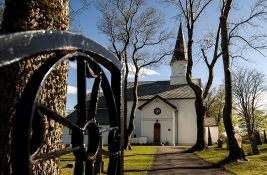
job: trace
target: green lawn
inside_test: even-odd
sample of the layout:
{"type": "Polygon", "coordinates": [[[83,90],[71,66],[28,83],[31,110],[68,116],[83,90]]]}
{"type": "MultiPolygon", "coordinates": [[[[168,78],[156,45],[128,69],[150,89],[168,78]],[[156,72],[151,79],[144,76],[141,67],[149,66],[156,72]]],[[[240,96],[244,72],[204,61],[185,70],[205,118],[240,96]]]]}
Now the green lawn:
{"type": "Polygon", "coordinates": [[[154,159],[154,156],[156,152],[156,148],[155,147],[145,146],[134,146],[132,151],[125,151],[124,161],[125,173],[123,174],[132,175],[141,175],[145,174],[146,170],[148,170],[150,166],[150,165],[154,159]],[[130,172],[131,171],[133,172],[130,172]]]}
{"type": "MultiPolygon", "coordinates": [[[[225,168],[230,171],[238,175],[267,175],[267,144],[259,145],[260,153],[260,155],[258,155],[250,156],[250,145],[246,144],[244,144],[244,149],[246,156],[247,154],[246,158],[250,161],[243,161],[235,163],[232,163],[225,165],[225,168]]],[[[197,155],[207,161],[215,164],[222,160],[228,156],[228,152],[225,148],[221,149],[215,148],[215,146],[214,146],[212,147],[211,147],[207,150],[199,152],[196,152],[197,155]]]]}
{"type": "MultiPolygon", "coordinates": [[[[124,165],[125,173],[123,174],[132,175],[144,175],[147,169],[148,170],[150,166],[150,165],[154,159],[154,154],[156,153],[156,149],[155,147],[145,146],[133,146],[133,150],[129,151],[125,151],[124,161],[124,165]]],[[[64,175],[72,175],[73,173],[73,168],[66,168],[67,163],[72,163],[74,162],[74,158],[73,154],[68,154],[61,157],[61,161],[60,165],[61,169],[61,174],[64,175]]],[[[107,171],[108,159],[109,158],[104,158],[104,165],[105,172],[107,171]]]]}

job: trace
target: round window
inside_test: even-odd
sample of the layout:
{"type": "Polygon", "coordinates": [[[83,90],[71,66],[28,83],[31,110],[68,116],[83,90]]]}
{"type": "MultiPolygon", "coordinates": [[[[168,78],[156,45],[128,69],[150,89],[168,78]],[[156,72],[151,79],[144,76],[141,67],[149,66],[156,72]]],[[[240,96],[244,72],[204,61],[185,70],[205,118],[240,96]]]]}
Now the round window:
{"type": "Polygon", "coordinates": [[[161,109],[159,108],[155,108],[154,110],[154,114],[157,115],[159,115],[161,113],[161,109]]]}

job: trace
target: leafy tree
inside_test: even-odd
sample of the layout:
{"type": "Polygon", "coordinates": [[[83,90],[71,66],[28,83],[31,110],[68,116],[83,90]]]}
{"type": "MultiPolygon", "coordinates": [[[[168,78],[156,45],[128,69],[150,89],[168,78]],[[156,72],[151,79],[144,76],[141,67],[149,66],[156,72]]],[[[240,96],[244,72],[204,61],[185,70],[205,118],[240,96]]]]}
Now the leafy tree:
{"type": "Polygon", "coordinates": [[[221,122],[222,116],[222,112],[224,104],[224,88],[221,86],[217,87],[219,88],[213,88],[208,95],[205,101],[206,109],[206,117],[216,117],[219,124],[220,120],[221,122]]]}
{"type": "Polygon", "coordinates": [[[265,82],[265,77],[263,73],[261,73],[254,69],[253,70],[242,68],[241,68],[237,70],[239,71],[235,71],[233,75],[233,94],[235,98],[234,99],[239,113],[246,125],[246,128],[248,136],[250,141],[252,152],[252,154],[259,154],[259,151],[257,147],[257,143],[255,138],[254,136],[256,129],[256,124],[258,124],[257,117],[261,116],[257,110],[259,109],[262,104],[261,103],[265,91],[267,90],[265,82]],[[258,112],[258,115],[256,115],[256,112],[258,112]]]}
{"type": "MultiPolygon", "coordinates": [[[[14,64],[0,69],[0,91],[1,95],[0,102],[0,170],[1,175],[11,174],[12,172],[10,158],[10,144],[11,140],[10,135],[12,127],[12,122],[15,110],[15,107],[29,79],[36,69],[38,69],[43,62],[49,59],[57,56],[57,53],[47,53],[49,54],[38,55],[19,63],[14,64]]],[[[68,10],[69,0],[60,1],[54,0],[49,1],[37,0],[30,0],[26,1],[16,0],[11,1],[7,0],[5,4],[2,26],[2,34],[29,30],[48,29],[55,29],[65,31],[69,29],[69,12],[68,10]]],[[[67,87],[67,62],[63,62],[60,66],[57,67],[52,76],[50,76],[42,89],[38,100],[45,105],[49,106],[62,116],[65,116],[66,97],[67,87]],[[56,78],[60,75],[60,79],[56,78]]],[[[47,135],[46,136],[46,144],[41,148],[41,152],[47,152],[59,149],[62,136],[62,126],[57,124],[52,124],[48,119],[44,119],[45,127],[47,135]]],[[[34,166],[33,167],[34,174],[42,175],[59,174],[59,159],[53,159],[34,166]]]]}
{"type": "MultiPolygon", "coordinates": [[[[159,12],[158,10],[152,7],[145,7],[145,0],[101,0],[98,4],[98,8],[102,15],[102,18],[99,22],[98,29],[108,37],[111,45],[110,49],[120,60],[125,66],[125,81],[124,92],[127,93],[127,81],[129,70],[129,63],[133,63],[134,69],[133,103],[131,109],[128,127],[126,130],[127,123],[125,126],[125,149],[131,149],[131,136],[135,128],[134,120],[138,102],[138,95],[137,91],[138,85],[138,80],[141,69],[147,66],[152,66],[160,62],[166,56],[171,54],[167,49],[166,45],[171,37],[170,33],[165,29],[163,28],[164,24],[163,16],[159,12]],[[156,48],[157,51],[151,52],[151,48],[156,48]]],[[[127,97],[125,93],[125,100],[124,108],[127,109],[127,97]]],[[[125,121],[128,112],[125,109],[125,121]]]]}
{"type": "MultiPolygon", "coordinates": [[[[267,129],[267,117],[263,110],[257,109],[259,110],[255,110],[255,131],[262,131],[267,129]]],[[[242,114],[239,114],[238,117],[238,127],[241,129],[239,130],[241,134],[247,136],[247,129],[246,129],[247,127],[246,122],[243,117],[242,114]]]]}
{"type": "Polygon", "coordinates": [[[218,125],[219,135],[219,137],[224,137],[224,133],[225,131],[222,119],[222,113],[224,105],[224,90],[223,86],[219,86],[218,88],[213,88],[210,92],[205,100],[206,112],[206,117],[216,117],[218,125]]]}
{"type": "Polygon", "coordinates": [[[264,112],[264,111],[259,109],[255,111],[255,130],[262,131],[267,129],[267,116],[264,112]]]}

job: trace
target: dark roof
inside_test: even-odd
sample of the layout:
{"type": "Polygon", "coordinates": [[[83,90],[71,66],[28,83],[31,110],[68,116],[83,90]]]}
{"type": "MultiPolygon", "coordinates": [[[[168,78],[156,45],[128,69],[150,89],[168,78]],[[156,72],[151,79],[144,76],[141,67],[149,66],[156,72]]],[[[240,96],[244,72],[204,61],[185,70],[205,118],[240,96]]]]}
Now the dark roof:
{"type": "MultiPolygon", "coordinates": [[[[98,101],[97,106],[96,121],[98,123],[101,125],[109,125],[109,115],[106,103],[105,97],[103,96],[103,92],[100,92],[98,101]]],[[[65,118],[75,123],[77,122],[77,104],[74,108],[76,109],[65,118]]],[[[88,93],[86,97],[87,103],[87,108],[89,108],[90,101],[91,97],[91,93],[88,93]]]]}
{"type": "Polygon", "coordinates": [[[171,62],[171,63],[178,60],[182,60],[186,61],[187,59],[186,50],[186,46],[185,42],[182,28],[182,24],[180,24],[180,25],[177,38],[176,41],[176,42],[173,55],[171,62]]]}
{"type": "MultiPolygon", "coordinates": [[[[195,97],[193,90],[188,86],[190,85],[170,85],[170,81],[140,81],[138,87],[138,92],[139,100],[154,100],[152,99],[158,97],[160,98],[168,104],[175,108],[176,107],[165,100],[169,99],[194,99],[195,97]]],[[[109,116],[105,99],[102,92],[100,92],[99,97],[98,104],[98,108],[96,116],[96,119],[99,124],[104,125],[109,124],[109,116]]],[[[129,100],[133,100],[133,82],[128,82],[127,99],[129,100]]],[[[76,123],[77,119],[77,112],[75,109],[71,114],[66,117],[67,119],[72,121],[72,122],[76,123]]],[[[87,107],[89,107],[90,98],[92,93],[88,93],[86,98],[87,100],[87,107]]],[[[194,79],[195,83],[200,84],[200,79],[194,79]]]]}
{"type": "MultiPolygon", "coordinates": [[[[142,81],[138,83],[138,96],[140,100],[148,100],[152,98],[156,95],[158,95],[165,99],[194,99],[195,97],[193,90],[188,86],[190,85],[170,85],[170,81],[142,81]]],[[[133,86],[134,82],[128,82],[128,86],[127,97],[128,101],[133,99],[133,92],[132,94],[133,86]]],[[[200,81],[201,80],[198,79],[194,80],[196,83],[200,84],[200,81]]]]}
{"type": "Polygon", "coordinates": [[[206,117],[204,120],[204,125],[205,127],[218,126],[218,123],[216,118],[214,117],[206,117]]]}
{"type": "MultiPolygon", "coordinates": [[[[96,122],[100,124],[101,125],[109,125],[109,117],[108,110],[106,109],[98,109],[96,115],[96,122]]],[[[77,123],[77,110],[75,110],[67,116],[66,119],[74,123],[77,123]]]]}
{"type": "Polygon", "coordinates": [[[146,102],[142,105],[137,108],[140,109],[141,109],[145,106],[151,102],[155,99],[158,98],[164,102],[168,105],[175,109],[177,108],[172,104],[163,98],[158,95],[155,95],[155,96],[146,102]]]}
{"type": "MultiPolygon", "coordinates": [[[[105,97],[104,98],[103,92],[100,92],[99,95],[99,99],[97,105],[98,108],[107,108],[105,97]]],[[[87,102],[87,106],[89,109],[89,105],[91,97],[91,93],[92,92],[88,93],[86,97],[87,102]]]]}

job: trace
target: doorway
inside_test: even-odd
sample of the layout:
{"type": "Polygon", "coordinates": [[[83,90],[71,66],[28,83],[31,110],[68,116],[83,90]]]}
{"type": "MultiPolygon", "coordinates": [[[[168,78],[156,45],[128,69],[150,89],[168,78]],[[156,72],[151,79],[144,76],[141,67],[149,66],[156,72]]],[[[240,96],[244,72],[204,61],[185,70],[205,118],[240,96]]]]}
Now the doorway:
{"type": "Polygon", "coordinates": [[[155,123],[154,126],[154,142],[156,143],[160,143],[160,139],[161,141],[160,136],[160,132],[161,128],[160,123],[155,123]]]}

